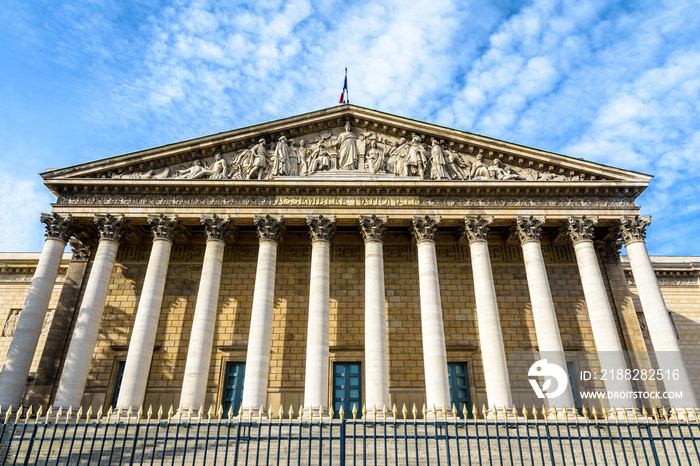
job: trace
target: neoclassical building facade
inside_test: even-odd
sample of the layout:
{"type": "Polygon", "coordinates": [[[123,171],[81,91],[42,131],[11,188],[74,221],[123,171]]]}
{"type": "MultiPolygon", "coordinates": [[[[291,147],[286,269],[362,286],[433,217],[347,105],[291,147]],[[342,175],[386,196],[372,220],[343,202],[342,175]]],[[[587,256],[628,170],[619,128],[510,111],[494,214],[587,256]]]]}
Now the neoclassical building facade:
{"type": "Polygon", "coordinates": [[[299,116],[44,173],[45,185],[57,196],[51,212],[42,216],[47,238],[41,255],[0,255],[0,317],[4,326],[0,344],[0,405],[100,406],[222,406],[225,411],[283,407],[330,408],[411,406],[508,407],[537,403],[554,409],[585,405],[624,409],[665,406],[696,407],[700,381],[700,285],[697,258],[660,258],[648,256],[644,238],[650,219],[641,215],[636,200],[652,177],[347,104],[299,116]],[[538,399],[534,380],[541,381],[549,364],[565,369],[569,380],[538,399]],[[629,394],[612,399],[585,397],[594,391],[629,394]],[[631,394],[672,392],[680,395],[668,400],[631,394]],[[69,242],[74,254],[63,253],[69,242]]]}

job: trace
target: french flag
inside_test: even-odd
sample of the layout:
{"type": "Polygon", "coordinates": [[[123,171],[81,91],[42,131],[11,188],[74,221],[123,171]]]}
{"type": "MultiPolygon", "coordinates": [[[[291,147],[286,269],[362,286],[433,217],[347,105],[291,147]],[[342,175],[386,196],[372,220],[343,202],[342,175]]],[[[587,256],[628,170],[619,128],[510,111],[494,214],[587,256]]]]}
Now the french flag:
{"type": "Polygon", "coordinates": [[[348,89],[347,82],[347,69],[346,72],[344,82],[343,89],[340,96],[339,102],[340,104],[344,103],[348,103],[347,100],[348,89]]]}

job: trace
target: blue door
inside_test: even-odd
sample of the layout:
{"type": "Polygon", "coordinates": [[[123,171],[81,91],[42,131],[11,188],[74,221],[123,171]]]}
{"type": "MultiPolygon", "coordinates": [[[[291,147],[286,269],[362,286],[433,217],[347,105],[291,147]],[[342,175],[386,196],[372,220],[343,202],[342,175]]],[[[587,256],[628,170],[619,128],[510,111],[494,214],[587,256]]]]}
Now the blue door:
{"type": "Polygon", "coordinates": [[[117,374],[115,380],[114,388],[112,396],[111,407],[115,409],[117,403],[124,372],[125,361],[117,361],[117,374]]]}
{"type": "Polygon", "coordinates": [[[229,409],[232,409],[234,417],[235,415],[236,417],[241,406],[245,372],[245,363],[237,362],[227,362],[225,370],[223,401],[222,405],[225,416],[228,416],[229,409]]]}
{"type": "MultiPolygon", "coordinates": [[[[466,405],[468,413],[468,417],[472,418],[472,407],[470,395],[468,371],[467,363],[448,363],[448,371],[450,398],[451,404],[455,406],[458,412],[458,417],[463,418],[463,410],[466,405]]],[[[451,411],[452,406],[446,408],[451,411]]]]}
{"type": "Polygon", "coordinates": [[[342,407],[345,413],[345,418],[351,418],[352,414],[353,404],[356,408],[359,414],[362,409],[362,395],[361,365],[359,362],[349,363],[343,363],[337,362],[333,364],[333,409],[335,412],[335,417],[339,418],[339,412],[342,407]]]}

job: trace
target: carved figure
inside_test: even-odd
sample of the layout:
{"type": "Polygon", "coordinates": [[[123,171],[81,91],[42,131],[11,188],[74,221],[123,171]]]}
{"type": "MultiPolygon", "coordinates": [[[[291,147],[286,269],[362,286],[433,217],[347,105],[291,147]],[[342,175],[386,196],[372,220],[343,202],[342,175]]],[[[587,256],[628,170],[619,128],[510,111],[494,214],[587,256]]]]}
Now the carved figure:
{"type": "Polygon", "coordinates": [[[471,170],[471,164],[463,159],[457,152],[446,149],[444,151],[447,155],[447,162],[445,169],[449,178],[452,179],[464,180],[469,177],[471,170]]]}
{"type": "Polygon", "coordinates": [[[480,151],[476,157],[476,163],[473,165],[470,177],[471,180],[478,181],[491,180],[491,176],[489,170],[487,166],[483,161],[483,155],[480,151]]]}
{"type": "Polygon", "coordinates": [[[436,180],[449,179],[445,166],[446,166],[447,162],[445,155],[441,147],[436,139],[432,139],[431,158],[430,157],[431,169],[431,179],[436,180]]]}
{"type": "Polygon", "coordinates": [[[339,134],[336,141],[336,145],[339,147],[338,162],[338,168],[346,170],[351,170],[356,168],[358,159],[357,142],[357,136],[351,129],[350,123],[346,123],[345,127],[345,131],[339,134]]]}
{"type": "Polygon", "coordinates": [[[203,176],[202,173],[205,170],[200,160],[195,160],[192,166],[186,169],[176,171],[178,178],[195,179],[203,176]]]}
{"type": "Polygon", "coordinates": [[[384,154],[382,149],[378,148],[376,140],[372,140],[370,144],[370,148],[366,153],[366,163],[368,171],[373,174],[384,170],[384,154]]]}
{"type": "Polygon", "coordinates": [[[311,155],[311,159],[309,167],[309,173],[313,173],[318,170],[330,170],[330,158],[329,153],[325,144],[325,139],[321,138],[317,145],[317,148],[313,151],[311,155]]]}
{"type": "Polygon", "coordinates": [[[405,167],[405,157],[407,145],[405,138],[401,138],[400,140],[393,143],[387,154],[388,158],[387,163],[387,171],[404,177],[405,167]]]}
{"type": "Polygon", "coordinates": [[[13,336],[19,317],[20,309],[13,309],[8,317],[4,327],[2,335],[6,337],[10,337],[13,336]]]}
{"type": "Polygon", "coordinates": [[[525,177],[516,172],[512,167],[508,165],[504,165],[503,170],[503,180],[525,180],[525,177]]]}
{"type": "Polygon", "coordinates": [[[299,143],[298,156],[300,166],[299,167],[299,171],[302,176],[308,175],[309,171],[309,159],[310,153],[306,145],[306,141],[302,139],[299,143]]]}
{"type": "Polygon", "coordinates": [[[294,142],[293,140],[289,142],[289,148],[288,171],[288,176],[299,176],[299,157],[297,151],[294,147],[294,142]]]}
{"type": "Polygon", "coordinates": [[[285,136],[281,136],[275,148],[272,170],[272,176],[283,176],[289,174],[288,166],[290,155],[290,150],[285,136]]]}
{"type": "Polygon", "coordinates": [[[211,174],[209,176],[210,179],[226,179],[227,177],[228,166],[226,160],[222,156],[220,152],[215,153],[215,160],[212,165],[208,170],[211,174]]]}
{"type": "Polygon", "coordinates": [[[260,139],[258,143],[251,150],[254,158],[250,169],[246,177],[248,179],[253,179],[257,175],[258,179],[260,180],[264,179],[267,174],[268,168],[269,166],[267,152],[265,145],[265,139],[260,139]]]}
{"type": "Polygon", "coordinates": [[[406,162],[406,170],[408,176],[418,176],[421,178],[425,178],[425,170],[427,163],[426,151],[423,145],[420,141],[420,136],[414,135],[408,151],[408,156],[406,162]]]}

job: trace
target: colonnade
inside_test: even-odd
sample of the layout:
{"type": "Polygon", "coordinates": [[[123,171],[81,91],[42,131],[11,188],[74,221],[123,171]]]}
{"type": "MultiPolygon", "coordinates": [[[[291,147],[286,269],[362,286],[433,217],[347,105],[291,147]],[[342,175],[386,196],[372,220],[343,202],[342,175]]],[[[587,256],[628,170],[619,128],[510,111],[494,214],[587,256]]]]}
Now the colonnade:
{"type": "MultiPolygon", "coordinates": [[[[128,227],[124,216],[95,216],[100,238],[54,402],[58,406],[77,406],[81,401],[101,322],[120,238],[128,227]]],[[[41,216],[47,227],[47,239],[0,376],[0,406],[19,405],[63,251],[74,227],[72,219],[54,214],[41,216]]],[[[147,218],[153,234],[153,243],[130,341],[117,405],[127,407],[143,404],[161,307],[172,242],[179,229],[178,217],[162,215],[147,218]]],[[[204,405],[214,335],[225,240],[237,231],[230,218],[206,215],[201,218],[207,238],[184,375],[180,405],[186,408],[204,405]]],[[[476,313],[488,406],[512,407],[513,403],[488,245],[488,232],[492,219],[482,216],[466,216],[462,231],[469,243],[476,303],[476,313]]],[[[285,228],[282,216],[254,216],[259,239],[259,250],[253,298],[242,402],[243,410],[257,409],[266,404],[270,358],[277,249],[285,228]]],[[[304,409],[328,409],[330,244],[336,229],[336,217],[320,215],[306,218],[312,243],[304,399],[304,409]]],[[[644,243],[648,218],[623,217],[619,223],[660,369],[679,370],[679,378],[664,381],[667,390],[682,391],[684,399],[674,401],[679,408],[698,406],[670,318],[644,243]]],[[[423,354],[427,406],[450,406],[446,350],[435,243],[440,216],[415,216],[409,225],[417,245],[423,354]]],[[[389,370],[384,281],[383,242],[388,220],[387,216],[360,216],[359,225],[365,244],[365,398],[368,406],[389,406],[389,370]]],[[[565,230],[573,243],[593,335],[601,366],[609,370],[626,369],[620,340],[593,245],[595,218],[569,217],[565,230]]],[[[522,249],[540,358],[565,368],[566,361],[540,241],[544,217],[516,217],[514,230],[522,249]]],[[[548,399],[551,408],[573,408],[573,397],[570,386],[557,397],[548,399]]],[[[607,391],[633,391],[629,380],[612,379],[604,382],[607,391]]],[[[635,402],[630,397],[614,405],[619,409],[635,409],[635,402]]]]}

